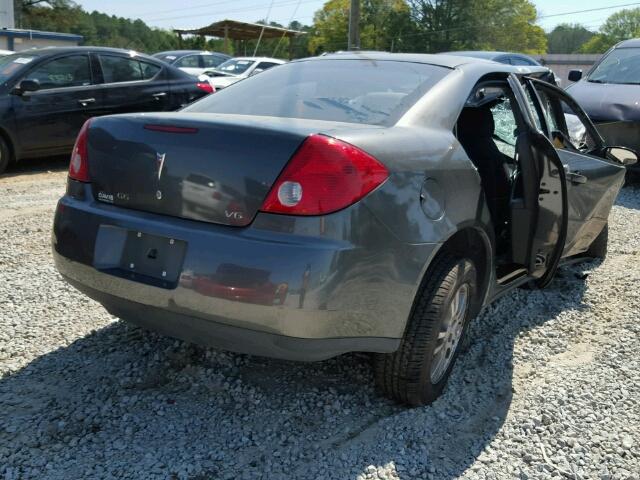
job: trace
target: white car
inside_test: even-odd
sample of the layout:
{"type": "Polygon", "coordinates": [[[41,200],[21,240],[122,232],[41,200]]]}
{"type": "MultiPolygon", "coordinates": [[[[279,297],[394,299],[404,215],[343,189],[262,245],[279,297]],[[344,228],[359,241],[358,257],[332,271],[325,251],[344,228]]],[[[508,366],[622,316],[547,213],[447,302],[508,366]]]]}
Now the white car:
{"type": "Polygon", "coordinates": [[[243,79],[287,62],[280,59],[265,57],[236,57],[226,61],[214,69],[211,69],[204,72],[210,84],[217,90],[224,88],[243,79]]]}
{"type": "Polygon", "coordinates": [[[178,68],[193,76],[197,77],[201,75],[206,71],[219,66],[227,60],[231,58],[230,56],[222,53],[196,50],[177,50],[173,51],[165,51],[154,54],[153,57],[157,58],[178,68]]]}

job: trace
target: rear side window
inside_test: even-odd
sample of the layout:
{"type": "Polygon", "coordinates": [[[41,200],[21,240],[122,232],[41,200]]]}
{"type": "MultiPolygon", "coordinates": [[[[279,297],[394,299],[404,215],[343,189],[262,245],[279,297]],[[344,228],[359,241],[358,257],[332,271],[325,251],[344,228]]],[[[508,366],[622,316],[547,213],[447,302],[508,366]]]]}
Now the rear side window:
{"type": "Polygon", "coordinates": [[[256,69],[265,70],[269,69],[280,64],[276,63],[270,62],[261,62],[257,65],[256,69]]]}
{"type": "Polygon", "coordinates": [[[100,55],[100,61],[102,68],[104,80],[104,83],[114,83],[134,81],[139,81],[143,79],[142,69],[138,60],[130,58],[106,55],[100,55]]]}
{"type": "Polygon", "coordinates": [[[48,89],[91,85],[91,77],[89,59],[87,55],[74,55],[52,60],[37,67],[26,75],[25,79],[36,80],[40,83],[41,90],[48,89]]]}
{"type": "Polygon", "coordinates": [[[185,108],[184,111],[251,115],[322,120],[379,125],[392,125],[421,97],[452,70],[447,68],[419,63],[392,61],[350,60],[313,60],[286,64],[239,82],[185,108]]]}
{"type": "Polygon", "coordinates": [[[157,65],[145,62],[140,62],[141,69],[142,71],[142,75],[143,79],[150,79],[154,77],[159,72],[161,68],[157,65]]]}
{"type": "Polygon", "coordinates": [[[205,68],[211,68],[216,67],[226,61],[226,58],[217,56],[218,55],[202,55],[202,57],[203,63],[205,68]]]}
{"type": "Polygon", "coordinates": [[[199,59],[199,55],[188,55],[179,59],[175,62],[175,66],[179,68],[200,68],[199,59]]]}
{"type": "Polygon", "coordinates": [[[511,58],[511,62],[513,65],[526,66],[532,66],[536,64],[532,61],[528,59],[523,57],[514,56],[512,57],[511,58]]]}

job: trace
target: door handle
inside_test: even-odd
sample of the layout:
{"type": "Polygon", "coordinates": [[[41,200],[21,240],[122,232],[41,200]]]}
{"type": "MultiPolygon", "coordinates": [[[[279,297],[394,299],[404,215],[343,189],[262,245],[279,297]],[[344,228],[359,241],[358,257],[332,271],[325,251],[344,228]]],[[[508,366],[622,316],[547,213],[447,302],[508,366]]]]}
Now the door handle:
{"type": "Polygon", "coordinates": [[[568,171],[565,175],[568,180],[575,184],[583,184],[587,183],[587,177],[583,175],[578,172],[574,172],[568,171]]]}
{"type": "Polygon", "coordinates": [[[160,100],[161,98],[166,97],[167,93],[165,92],[160,92],[152,95],[156,100],[160,100]]]}
{"type": "Polygon", "coordinates": [[[78,102],[81,106],[85,106],[85,107],[96,102],[95,98],[88,98],[86,99],[82,99],[78,100],[78,102]]]}

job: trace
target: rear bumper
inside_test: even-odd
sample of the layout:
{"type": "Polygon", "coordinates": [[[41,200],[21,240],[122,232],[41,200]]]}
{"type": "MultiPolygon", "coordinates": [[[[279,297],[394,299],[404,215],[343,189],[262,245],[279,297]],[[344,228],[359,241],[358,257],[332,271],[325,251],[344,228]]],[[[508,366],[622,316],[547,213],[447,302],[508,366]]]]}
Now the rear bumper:
{"type": "Polygon", "coordinates": [[[114,315],[168,335],[194,342],[239,352],[299,360],[319,360],[350,351],[390,352],[396,350],[403,333],[424,268],[437,249],[437,244],[408,245],[400,242],[362,206],[354,206],[357,212],[347,210],[322,218],[296,218],[261,214],[246,228],[226,227],[122,209],[90,200],[82,201],[65,195],[60,201],[56,212],[52,242],[55,262],[61,274],[75,287],[101,303],[114,315]],[[96,243],[104,245],[103,231],[105,226],[183,240],[187,246],[177,283],[168,287],[123,276],[101,268],[100,253],[96,255],[96,243]],[[351,226],[355,215],[362,227],[356,233],[351,226]]]}
{"type": "Polygon", "coordinates": [[[393,352],[398,348],[400,339],[374,337],[316,338],[299,338],[237,327],[191,315],[178,313],[165,309],[134,302],[96,290],[65,276],[67,281],[88,296],[99,302],[113,315],[152,331],[198,344],[230,351],[298,361],[315,361],[322,360],[351,351],[393,352]]]}

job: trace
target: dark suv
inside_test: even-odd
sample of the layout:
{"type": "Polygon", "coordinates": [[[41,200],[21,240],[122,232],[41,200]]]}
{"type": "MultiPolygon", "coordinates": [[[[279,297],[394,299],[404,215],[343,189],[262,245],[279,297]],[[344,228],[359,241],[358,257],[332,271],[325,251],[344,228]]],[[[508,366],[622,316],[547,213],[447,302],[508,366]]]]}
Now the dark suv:
{"type": "Polygon", "coordinates": [[[148,111],[165,111],[174,110],[211,92],[213,88],[207,83],[200,82],[178,69],[151,57],[127,50],[93,47],[69,47],[40,49],[17,53],[0,58],[0,174],[12,160],[69,153],[79,130],[87,118],[109,114],[148,111]]]}

